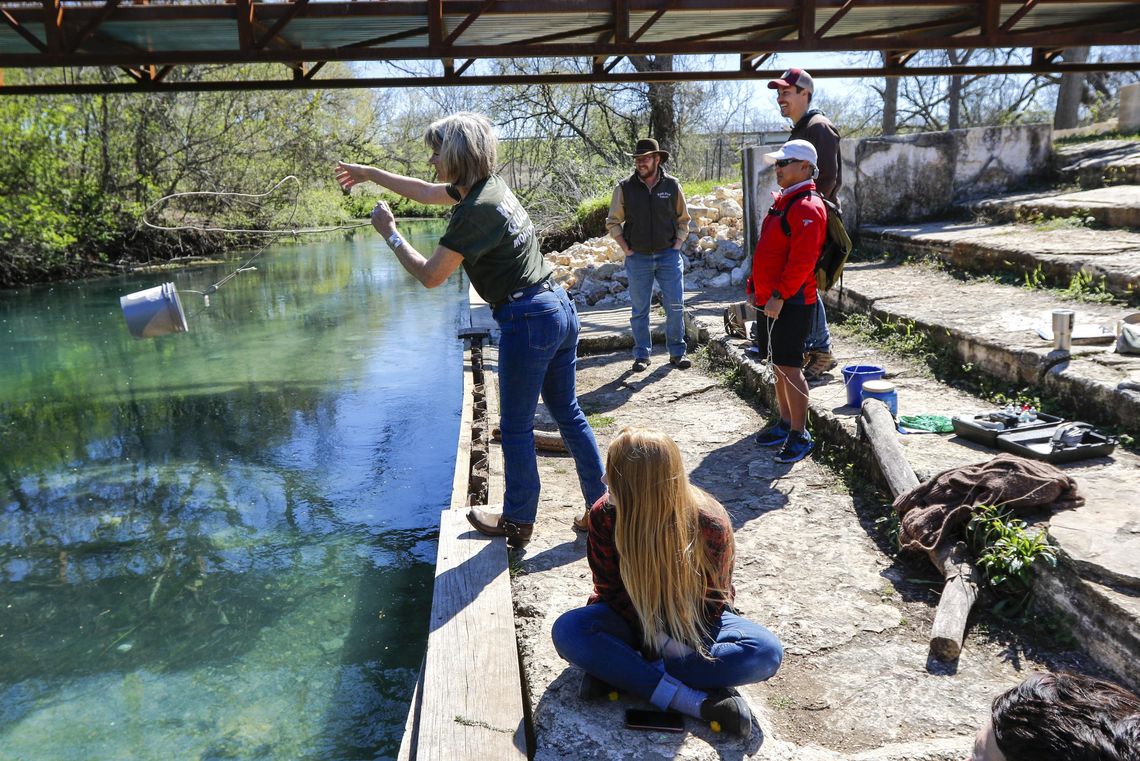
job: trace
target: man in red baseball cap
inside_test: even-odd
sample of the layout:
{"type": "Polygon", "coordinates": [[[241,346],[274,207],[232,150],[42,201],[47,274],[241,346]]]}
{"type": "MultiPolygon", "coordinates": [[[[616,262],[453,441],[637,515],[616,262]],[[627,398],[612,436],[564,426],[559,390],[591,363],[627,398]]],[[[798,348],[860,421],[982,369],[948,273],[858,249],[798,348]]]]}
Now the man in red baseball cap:
{"type": "MultiPolygon", "coordinates": [[[[794,123],[788,140],[806,140],[814,146],[818,155],[816,185],[819,193],[839,207],[838,192],[842,182],[842,167],[839,148],[840,136],[838,130],[822,111],[810,108],[814,92],[814,82],[809,73],[799,68],[790,68],[777,79],[768,82],[768,88],[777,90],[777,101],[782,115],[794,123]]],[[[810,382],[825,382],[825,374],[838,365],[831,352],[831,345],[825,310],[821,299],[817,305],[814,324],[805,341],[804,377],[810,382]]]]}

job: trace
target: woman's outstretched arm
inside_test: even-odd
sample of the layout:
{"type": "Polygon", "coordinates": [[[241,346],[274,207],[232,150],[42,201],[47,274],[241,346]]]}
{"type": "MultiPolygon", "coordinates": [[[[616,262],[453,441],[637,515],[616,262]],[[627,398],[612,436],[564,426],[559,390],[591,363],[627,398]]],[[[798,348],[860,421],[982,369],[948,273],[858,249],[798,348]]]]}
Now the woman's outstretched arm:
{"type": "Polygon", "coordinates": [[[453,206],[457,201],[447,191],[448,185],[441,183],[430,183],[419,179],[390,172],[368,165],[338,162],[336,169],[336,179],[343,189],[348,190],[354,186],[364,182],[373,182],[400,195],[423,204],[453,206]]]}

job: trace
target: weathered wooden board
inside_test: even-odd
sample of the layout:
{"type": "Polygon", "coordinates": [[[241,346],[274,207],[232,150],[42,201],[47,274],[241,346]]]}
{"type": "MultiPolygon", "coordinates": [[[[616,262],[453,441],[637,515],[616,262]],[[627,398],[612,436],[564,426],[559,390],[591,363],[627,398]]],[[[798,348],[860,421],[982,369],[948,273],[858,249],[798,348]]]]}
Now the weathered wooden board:
{"type": "MultiPolygon", "coordinates": [[[[491,426],[498,426],[500,418],[500,395],[498,369],[498,346],[485,348],[483,353],[487,400],[487,418],[491,426]]],[[[491,441],[488,450],[489,467],[488,504],[497,509],[502,508],[505,485],[503,457],[500,441],[491,441]]]]}
{"type": "Polygon", "coordinates": [[[468,352],[464,363],[463,374],[462,408],[453,478],[451,510],[466,510],[471,456],[471,431],[473,415],[473,382],[470,352],[468,352]]]}
{"type": "Polygon", "coordinates": [[[468,523],[462,511],[449,510],[442,513],[428,647],[424,671],[416,758],[420,761],[467,759],[506,759],[526,757],[525,723],[505,539],[489,539],[478,534],[468,523]]]}

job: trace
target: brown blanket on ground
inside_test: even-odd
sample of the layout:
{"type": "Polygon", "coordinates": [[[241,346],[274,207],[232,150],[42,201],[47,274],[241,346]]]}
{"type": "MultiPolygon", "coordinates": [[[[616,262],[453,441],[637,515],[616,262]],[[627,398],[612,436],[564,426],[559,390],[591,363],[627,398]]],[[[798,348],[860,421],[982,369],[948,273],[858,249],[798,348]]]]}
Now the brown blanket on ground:
{"type": "Polygon", "coordinates": [[[1050,506],[1056,510],[1080,507],[1085,502],[1077,493],[1075,482],[1054,466],[1008,454],[1001,454],[984,463],[946,470],[896,498],[893,505],[900,517],[899,544],[905,550],[926,551],[937,564],[937,551],[940,544],[956,542],[962,537],[962,528],[968,521],[975,505],[1002,505],[1023,513],[1050,506]]]}

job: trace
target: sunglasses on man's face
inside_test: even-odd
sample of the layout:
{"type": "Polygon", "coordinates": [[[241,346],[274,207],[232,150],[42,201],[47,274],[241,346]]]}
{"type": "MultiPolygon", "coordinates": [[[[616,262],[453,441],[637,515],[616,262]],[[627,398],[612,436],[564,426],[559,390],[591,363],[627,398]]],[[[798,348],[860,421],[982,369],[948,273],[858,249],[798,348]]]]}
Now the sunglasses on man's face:
{"type": "Polygon", "coordinates": [[[790,158],[786,158],[775,161],[775,166],[782,168],[786,167],[794,163],[797,163],[802,160],[790,158]]]}

